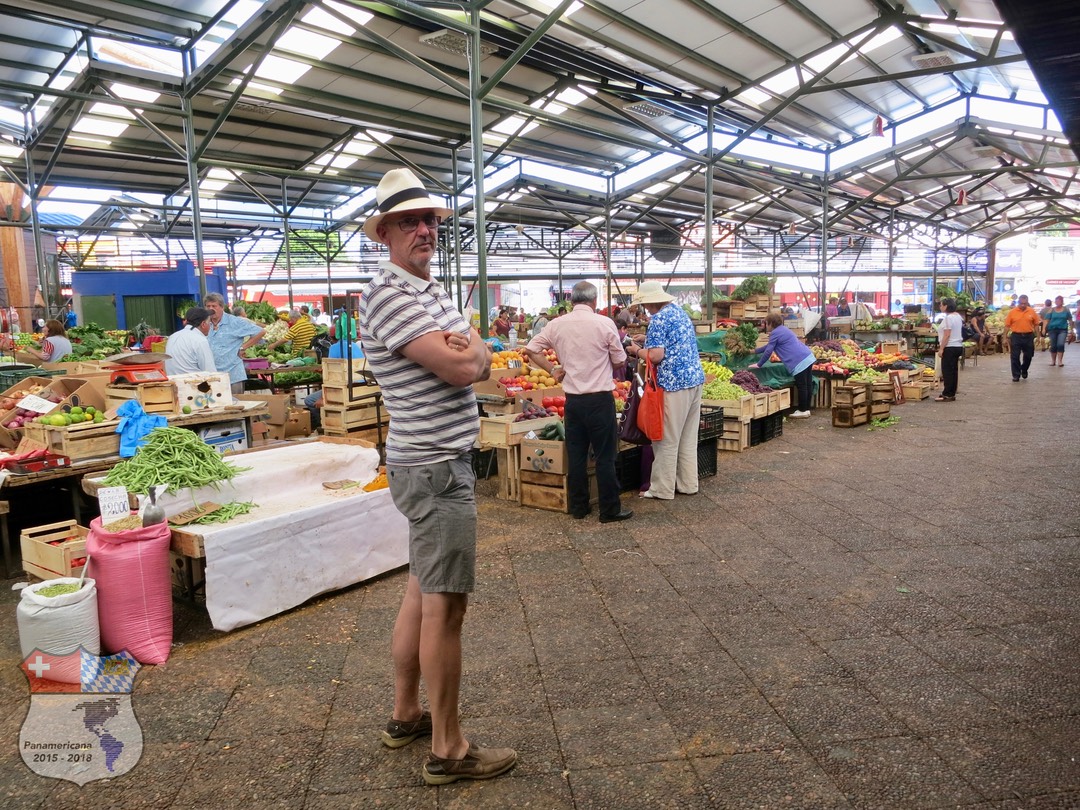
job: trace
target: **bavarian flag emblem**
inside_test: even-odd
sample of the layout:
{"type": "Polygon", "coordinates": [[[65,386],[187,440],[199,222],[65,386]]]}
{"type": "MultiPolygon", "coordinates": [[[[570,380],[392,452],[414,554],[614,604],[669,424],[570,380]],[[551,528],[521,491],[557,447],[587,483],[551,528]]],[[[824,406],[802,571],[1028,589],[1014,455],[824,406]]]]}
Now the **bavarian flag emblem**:
{"type": "Polygon", "coordinates": [[[81,786],[92,781],[111,778],[129,772],[140,759],[143,748],[143,734],[130,703],[136,675],[141,665],[125,651],[112,655],[100,656],[81,648],[65,655],[55,655],[34,649],[19,665],[28,678],[31,692],[30,709],[20,731],[19,752],[26,765],[38,775],[72,781],[81,786]]]}

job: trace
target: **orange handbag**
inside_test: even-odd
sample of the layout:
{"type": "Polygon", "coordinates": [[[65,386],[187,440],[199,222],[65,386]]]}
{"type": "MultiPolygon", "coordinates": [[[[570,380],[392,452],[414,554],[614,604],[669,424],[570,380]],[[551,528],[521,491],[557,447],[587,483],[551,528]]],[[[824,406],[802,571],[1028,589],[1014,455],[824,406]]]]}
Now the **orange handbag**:
{"type": "Polygon", "coordinates": [[[646,372],[643,392],[637,410],[637,424],[640,430],[653,442],[662,441],[664,417],[663,389],[658,386],[655,365],[646,357],[646,372]]]}

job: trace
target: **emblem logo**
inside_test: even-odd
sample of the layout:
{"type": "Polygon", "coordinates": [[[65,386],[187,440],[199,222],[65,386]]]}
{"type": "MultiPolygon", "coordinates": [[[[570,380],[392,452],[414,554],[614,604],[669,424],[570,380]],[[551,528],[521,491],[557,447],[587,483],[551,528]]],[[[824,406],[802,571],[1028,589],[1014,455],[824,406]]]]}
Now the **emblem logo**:
{"type": "Polygon", "coordinates": [[[110,656],[99,656],[82,649],[60,656],[35,650],[19,665],[28,677],[31,692],[30,708],[19,734],[19,753],[28,767],[41,776],[68,780],[82,786],[91,781],[111,778],[128,772],[138,763],[143,750],[143,734],[133,710],[131,699],[135,676],[141,665],[125,651],[110,656]]]}

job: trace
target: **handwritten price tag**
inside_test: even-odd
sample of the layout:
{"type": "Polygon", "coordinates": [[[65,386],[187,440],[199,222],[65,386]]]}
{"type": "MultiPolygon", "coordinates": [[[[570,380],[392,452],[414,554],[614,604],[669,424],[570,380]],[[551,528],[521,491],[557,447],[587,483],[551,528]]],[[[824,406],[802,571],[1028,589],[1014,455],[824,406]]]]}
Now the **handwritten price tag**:
{"type": "Polygon", "coordinates": [[[129,516],[130,511],[127,487],[103,487],[98,492],[99,508],[101,515],[101,523],[105,525],[129,516]]]}
{"type": "Polygon", "coordinates": [[[54,403],[47,400],[36,395],[31,394],[24,397],[17,403],[17,407],[43,414],[48,413],[57,407],[58,403],[54,403]]]}

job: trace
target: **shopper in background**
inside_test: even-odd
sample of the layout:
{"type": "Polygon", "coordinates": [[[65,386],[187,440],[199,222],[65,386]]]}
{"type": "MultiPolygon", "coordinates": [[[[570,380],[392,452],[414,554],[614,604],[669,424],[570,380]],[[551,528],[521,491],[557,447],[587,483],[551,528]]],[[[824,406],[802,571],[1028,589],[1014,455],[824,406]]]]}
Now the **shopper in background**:
{"type": "Polygon", "coordinates": [[[44,336],[39,349],[35,349],[29,346],[24,348],[20,352],[34,357],[43,362],[57,362],[61,360],[72,352],[72,344],[66,335],[66,331],[63,324],[58,319],[50,319],[45,322],[44,329],[44,336]]]}
{"type": "Polygon", "coordinates": [[[1004,322],[1005,336],[1010,342],[1011,369],[1013,382],[1017,382],[1028,377],[1028,373],[1034,354],[1034,340],[1041,327],[1041,321],[1038,315],[1029,305],[1027,295],[1020,295],[1016,306],[1009,311],[1004,322]]]}
{"type": "Polygon", "coordinates": [[[311,345],[316,333],[316,328],[307,315],[308,308],[304,306],[299,310],[292,310],[288,315],[290,326],[285,335],[279,340],[267,345],[268,350],[272,350],[285,343],[290,343],[290,350],[293,357],[301,357],[311,345]]]}
{"type": "Polygon", "coordinates": [[[943,391],[934,401],[946,402],[955,400],[958,386],[959,362],[963,354],[963,318],[957,312],[955,299],[946,298],[939,303],[945,315],[938,325],[938,352],[943,384],[943,391]]]}
{"type": "Polygon", "coordinates": [[[603,523],[625,520],[633,516],[632,510],[622,508],[615,465],[618,442],[613,380],[625,368],[626,356],[613,321],[596,313],[598,291],[595,285],[584,281],[576,284],[571,293],[572,311],[548,324],[524,349],[530,363],[548,371],[562,384],[566,393],[565,421],[568,464],[567,481],[570,514],[577,519],[583,519],[591,513],[587,465],[590,446],[596,458],[596,478],[599,495],[599,521],[603,523]],[[544,349],[554,349],[562,366],[553,366],[544,355],[544,349]]]}
{"type": "Polygon", "coordinates": [[[976,309],[970,318],[970,326],[974,333],[973,339],[976,344],[976,353],[981,355],[987,354],[992,338],[986,326],[986,311],[980,307],[976,309]]]}
{"type": "Polygon", "coordinates": [[[1064,299],[1061,295],[1054,300],[1054,304],[1043,318],[1043,324],[1044,332],[1049,338],[1052,361],[1051,366],[1064,365],[1064,353],[1068,334],[1074,327],[1072,315],[1068,308],[1064,306],[1064,299]],[[1061,357],[1060,365],[1058,361],[1059,353],[1061,357]]]}
{"type": "Polygon", "coordinates": [[[394,627],[392,645],[395,687],[394,712],[381,737],[386,746],[398,749],[421,736],[432,735],[431,753],[423,767],[424,781],[435,786],[463,779],[487,779],[507,772],[518,760],[513,749],[483,749],[467,741],[458,722],[462,663],[461,632],[470,593],[474,590],[477,530],[477,519],[471,451],[480,431],[473,384],[490,376],[491,352],[479,333],[468,325],[445,290],[431,277],[430,262],[435,252],[439,224],[453,213],[430,196],[411,169],[394,169],[385,174],[376,190],[378,212],[367,218],[362,229],[369,239],[389,246],[389,255],[362,294],[359,318],[366,356],[379,382],[391,421],[385,449],[389,488],[395,506],[409,521],[409,574],[406,590],[394,627]],[[422,710],[419,687],[421,676],[426,683],[431,713],[422,710]]]}
{"type": "Polygon", "coordinates": [[[849,306],[845,295],[839,301],[837,308],[837,317],[849,317],[851,314],[849,306]]]}
{"type": "Polygon", "coordinates": [[[492,330],[495,336],[505,340],[509,338],[511,323],[507,310],[504,308],[499,310],[498,315],[492,325],[492,330]]]}
{"type": "Polygon", "coordinates": [[[639,325],[639,319],[640,305],[636,303],[631,302],[628,306],[620,311],[615,318],[617,325],[621,326],[627,329],[639,325]]]}
{"type": "Polygon", "coordinates": [[[210,314],[208,321],[210,325],[207,335],[214,357],[216,370],[229,374],[233,394],[242,394],[247,373],[243,361],[245,351],[259,342],[265,333],[265,329],[248,320],[225,312],[225,298],[218,293],[208,293],[203,300],[204,306],[210,314]]]}
{"type": "Polygon", "coordinates": [[[541,310],[537,317],[533,320],[530,337],[536,337],[550,321],[546,310],[541,310]]]}
{"type": "Polygon", "coordinates": [[[212,372],[216,370],[214,358],[207,336],[210,328],[209,320],[210,314],[208,310],[202,307],[192,307],[187,310],[184,317],[185,325],[167,338],[164,351],[170,357],[163,363],[166,375],[171,376],[179,374],[199,372],[212,372]]]}
{"type": "Polygon", "coordinates": [[[700,419],[701,393],[704,382],[704,372],[701,365],[694,326],[686,313],[663,288],[659,281],[647,281],[640,285],[635,299],[650,315],[649,327],[640,347],[640,335],[629,350],[630,356],[647,357],[657,368],[657,380],[664,393],[663,440],[653,443],[654,458],[649,489],[641,497],[671,500],[677,494],[696,495],[699,486],[697,459],[698,432],[700,419]]]}
{"type": "Polygon", "coordinates": [[[1045,321],[1053,307],[1053,301],[1050,299],[1046,299],[1044,302],[1044,307],[1040,310],[1039,315],[1040,320],[1045,321]]]}
{"type": "Polygon", "coordinates": [[[72,302],[68,301],[65,307],[63,324],[65,331],[74,327],[77,325],[77,315],[74,311],[72,302]]]}
{"type": "Polygon", "coordinates": [[[754,351],[763,358],[747,368],[758,368],[775,353],[795,381],[798,399],[796,410],[791,414],[792,418],[809,418],[812,398],[812,367],[815,359],[812,352],[783,322],[780,313],[771,310],[765,318],[765,325],[769,340],[766,345],[754,351]]]}

